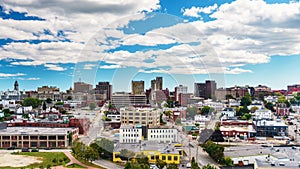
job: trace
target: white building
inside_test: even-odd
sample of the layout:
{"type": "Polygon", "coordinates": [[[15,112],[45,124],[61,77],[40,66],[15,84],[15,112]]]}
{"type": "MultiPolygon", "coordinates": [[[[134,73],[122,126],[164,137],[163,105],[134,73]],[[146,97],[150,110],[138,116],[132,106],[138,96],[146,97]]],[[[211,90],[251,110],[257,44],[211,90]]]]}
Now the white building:
{"type": "Polygon", "coordinates": [[[160,124],[160,114],[162,114],[162,109],[154,108],[139,108],[129,107],[125,107],[120,109],[121,119],[121,124],[123,124],[130,125],[128,124],[137,125],[135,124],[154,126],[159,126],[160,124]]]}
{"type": "Polygon", "coordinates": [[[268,102],[270,102],[274,104],[277,103],[278,99],[278,96],[265,96],[264,99],[265,100],[268,102]]]}
{"type": "Polygon", "coordinates": [[[235,109],[233,108],[225,108],[222,112],[223,117],[226,117],[227,119],[230,118],[234,118],[235,116],[235,109]]]}
{"type": "Polygon", "coordinates": [[[270,111],[272,110],[264,109],[259,109],[255,111],[254,114],[254,115],[257,120],[268,119],[272,119],[272,114],[274,114],[270,111]]]}
{"type": "Polygon", "coordinates": [[[127,125],[121,125],[120,129],[119,142],[122,143],[138,143],[142,140],[143,140],[142,132],[142,128],[141,126],[127,125]]]}
{"type": "Polygon", "coordinates": [[[224,106],[224,104],[220,102],[214,102],[211,100],[204,100],[204,106],[207,106],[212,107],[215,111],[219,111],[218,112],[223,110],[224,106]]]}
{"type": "Polygon", "coordinates": [[[157,141],[161,143],[167,143],[178,142],[178,130],[175,128],[149,128],[147,132],[148,133],[147,136],[148,140],[157,141]]]}
{"type": "Polygon", "coordinates": [[[107,118],[111,119],[113,121],[120,122],[121,116],[120,114],[107,114],[107,118]]]}
{"type": "Polygon", "coordinates": [[[185,94],[186,94],[188,89],[188,87],[186,86],[180,85],[176,87],[175,86],[175,91],[176,97],[175,95],[176,101],[179,101],[179,94],[182,94],[180,93],[185,94]]]}

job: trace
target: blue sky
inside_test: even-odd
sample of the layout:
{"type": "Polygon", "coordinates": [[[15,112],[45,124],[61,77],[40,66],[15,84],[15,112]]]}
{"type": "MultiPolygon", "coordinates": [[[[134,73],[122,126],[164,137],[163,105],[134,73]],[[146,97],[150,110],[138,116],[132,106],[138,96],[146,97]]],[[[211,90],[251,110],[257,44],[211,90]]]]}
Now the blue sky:
{"type": "Polygon", "coordinates": [[[47,85],[60,87],[63,91],[73,86],[73,82],[80,80],[94,85],[100,81],[110,81],[113,85],[113,91],[130,91],[131,80],[145,80],[146,88],[150,88],[150,81],[157,76],[164,76],[164,87],[173,90],[176,85],[182,84],[188,86],[189,91],[193,91],[193,83],[213,79],[217,81],[219,87],[239,85],[245,85],[256,86],[260,84],[267,85],[274,89],[285,89],[287,85],[300,83],[299,68],[300,58],[300,1],[276,0],[212,0],[208,1],[190,0],[179,0],[175,3],[171,0],[142,0],[137,3],[133,0],[123,1],[68,1],[58,0],[48,1],[44,0],[22,1],[2,0],[0,4],[0,90],[12,89],[15,80],[19,81],[20,89],[35,90],[40,86],[47,85]]]}

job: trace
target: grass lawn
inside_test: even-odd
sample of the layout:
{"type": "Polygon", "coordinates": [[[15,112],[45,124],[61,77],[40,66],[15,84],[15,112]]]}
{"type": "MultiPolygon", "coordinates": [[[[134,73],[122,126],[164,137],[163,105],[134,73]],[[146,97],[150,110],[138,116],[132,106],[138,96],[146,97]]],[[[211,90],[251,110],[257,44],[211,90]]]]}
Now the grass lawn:
{"type": "Polygon", "coordinates": [[[77,160],[86,165],[89,166],[102,169],[107,169],[100,166],[94,164],[88,161],[82,159],[76,158],[77,160]]]}
{"type": "Polygon", "coordinates": [[[68,164],[67,168],[86,168],[78,164],[74,163],[69,165],[68,164]]]}
{"type": "MultiPolygon", "coordinates": [[[[25,168],[40,168],[42,167],[46,168],[54,166],[64,165],[71,161],[70,160],[64,153],[60,152],[21,152],[17,153],[14,153],[18,155],[32,156],[37,157],[43,161],[42,163],[36,163],[26,166],[22,167],[25,168]]],[[[21,167],[10,167],[13,168],[23,168],[21,167]]]]}

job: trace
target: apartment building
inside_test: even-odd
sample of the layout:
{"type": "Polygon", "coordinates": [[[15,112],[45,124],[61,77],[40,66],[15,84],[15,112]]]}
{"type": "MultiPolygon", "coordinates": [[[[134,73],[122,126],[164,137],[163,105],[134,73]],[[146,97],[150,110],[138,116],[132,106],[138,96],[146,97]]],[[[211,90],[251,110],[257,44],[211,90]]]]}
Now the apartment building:
{"type": "Polygon", "coordinates": [[[138,124],[146,126],[159,126],[160,124],[160,114],[162,114],[162,110],[161,109],[153,108],[139,108],[129,107],[125,107],[120,109],[121,119],[121,124],[125,124],[129,125],[130,124],[134,125],[138,124]]]}

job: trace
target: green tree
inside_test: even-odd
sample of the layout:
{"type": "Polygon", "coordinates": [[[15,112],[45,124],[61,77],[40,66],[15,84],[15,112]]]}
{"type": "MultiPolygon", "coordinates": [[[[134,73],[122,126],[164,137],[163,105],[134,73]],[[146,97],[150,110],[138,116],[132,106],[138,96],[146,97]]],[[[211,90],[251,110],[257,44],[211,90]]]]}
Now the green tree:
{"type": "Polygon", "coordinates": [[[111,141],[105,138],[102,138],[101,140],[94,142],[94,143],[98,145],[98,153],[99,153],[101,158],[110,158],[112,157],[112,153],[114,148],[114,143],[111,141]]]}
{"type": "Polygon", "coordinates": [[[140,154],[136,155],[135,159],[136,159],[138,164],[140,164],[149,165],[149,161],[148,157],[143,154],[140,154]]]}
{"type": "Polygon", "coordinates": [[[132,159],[135,155],[135,153],[131,151],[126,149],[122,149],[120,152],[120,158],[123,160],[128,160],[132,159]]]}
{"type": "Polygon", "coordinates": [[[167,164],[165,161],[158,159],[156,161],[156,165],[159,169],[163,169],[167,164]]]}
{"type": "Polygon", "coordinates": [[[64,105],[64,103],[60,101],[59,101],[54,104],[56,105],[64,105]]]}
{"type": "Polygon", "coordinates": [[[233,166],[233,162],[231,158],[229,157],[223,157],[221,161],[221,164],[225,166],[233,166]]]}
{"type": "Polygon", "coordinates": [[[210,140],[208,140],[204,145],[203,143],[203,148],[204,146],[205,150],[209,155],[211,157],[216,161],[220,163],[222,159],[224,156],[224,147],[215,143],[210,140]]]}
{"type": "Polygon", "coordinates": [[[200,169],[200,168],[197,162],[196,162],[194,157],[192,157],[191,165],[191,169],[200,169]]]}
{"type": "Polygon", "coordinates": [[[275,112],[274,106],[273,103],[269,102],[265,104],[265,107],[273,112],[275,112]]]}
{"type": "Polygon", "coordinates": [[[68,135],[68,141],[69,145],[72,145],[73,143],[73,133],[71,131],[68,135]]]}
{"type": "Polygon", "coordinates": [[[247,113],[246,113],[242,116],[242,120],[250,120],[252,116],[251,114],[247,113]]]}
{"type": "Polygon", "coordinates": [[[52,103],[52,99],[51,98],[47,98],[46,101],[46,103],[51,104],[52,103]]]}
{"type": "Polygon", "coordinates": [[[209,164],[206,165],[201,168],[204,169],[218,169],[216,167],[212,166],[209,164]]]}
{"type": "Polygon", "coordinates": [[[89,109],[91,110],[95,110],[96,106],[97,105],[93,102],[92,101],[89,105],[89,109]]]}
{"type": "Polygon", "coordinates": [[[175,123],[177,125],[181,125],[181,118],[176,118],[175,123]]]}
{"type": "Polygon", "coordinates": [[[109,103],[108,108],[110,109],[114,108],[113,104],[111,103],[109,103]]]}
{"type": "Polygon", "coordinates": [[[284,102],[287,108],[288,106],[288,109],[291,105],[291,103],[287,100],[284,101],[284,102]]]}
{"type": "Polygon", "coordinates": [[[47,107],[46,108],[46,103],[44,101],[43,104],[42,109],[45,111],[47,107]]]}
{"type": "Polygon", "coordinates": [[[208,106],[203,106],[201,109],[201,114],[204,115],[208,115],[209,113],[214,111],[214,109],[208,106]]]}
{"type": "Polygon", "coordinates": [[[39,99],[30,97],[28,98],[24,98],[22,104],[24,106],[32,106],[33,108],[37,108],[41,103],[41,101],[39,99]]]}
{"type": "Polygon", "coordinates": [[[187,118],[192,119],[193,119],[196,114],[197,114],[198,108],[194,106],[190,107],[188,107],[186,111],[187,113],[187,118]]]}
{"type": "Polygon", "coordinates": [[[22,114],[22,118],[28,119],[29,117],[29,115],[27,114],[22,114]]]}
{"type": "Polygon", "coordinates": [[[179,169],[177,165],[175,164],[169,164],[167,167],[167,169],[179,169]]]}
{"type": "Polygon", "coordinates": [[[241,100],[240,105],[245,107],[249,106],[252,102],[251,97],[250,99],[249,93],[247,96],[245,93],[245,96],[241,98],[241,100]]]}
{"type": "Polygon", "coordinates": [[[89,146],[85,146],[84,152],[84,156],[83,154],[85,160],[88,161],[92,162],[93,161],[99,158],[99,153],[97,152],[98,151],[89,146]]]}

